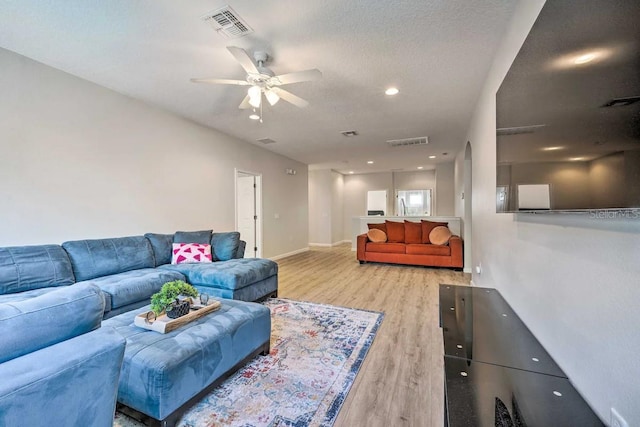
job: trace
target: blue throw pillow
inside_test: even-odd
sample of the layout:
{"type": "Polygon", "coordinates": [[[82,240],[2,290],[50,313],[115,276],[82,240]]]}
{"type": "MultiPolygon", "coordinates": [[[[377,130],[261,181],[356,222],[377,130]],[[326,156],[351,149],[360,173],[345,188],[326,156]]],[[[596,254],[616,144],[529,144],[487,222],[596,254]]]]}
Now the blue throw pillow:
{"type": "Polygon", "coordinates": [[[211,242],[213,259],[219,261],[226,261],[235,258],[240,242],[240,233],[236,231],[233,232],[213,233],[211,238],[211,242]]]}
{"type": "Polygon", "coordinates": [[[143,236],[148,239],[152,247],[155,259],[155,267],[162,265],[171,263],[172,253],[172,246],[174,235],[168,234],[147,233],[143,236]]]}
{"type": "Polygon", "coordinates": [[[174,235],[173,239],[173,243],[192,243],[207,244],[211,244],[212,230],[203,230],[201,231],[177,231],[174,235]]]}

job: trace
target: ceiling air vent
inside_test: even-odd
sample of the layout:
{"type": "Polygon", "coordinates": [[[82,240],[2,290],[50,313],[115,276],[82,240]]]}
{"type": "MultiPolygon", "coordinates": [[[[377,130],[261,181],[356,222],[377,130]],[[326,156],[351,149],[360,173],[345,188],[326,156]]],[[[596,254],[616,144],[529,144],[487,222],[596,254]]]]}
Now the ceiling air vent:
{"type": "Polygon", "coordinates": [[[619,98],[613,99],[601,106],[604,107],[612,107],[627,106],[635,103],[639,101],[640,101],[640,96],[632,96],[634,97],[619,98]]]}
{"type": "Polygon", "coordinates": [[[502,136],[507,135],[530,134],[541,128],[546,127],[546,123],[541,125],[535,125],[515,127],[501,128],[497,128],[497,134],[502,136]]]}
{"type": "Polygon", "coordinates": [[[414,138],[409,138],[403,139],[391,140],[385,141],[392,147],[398,147],[411,146],[424,145],[428,144],[428,137],[416,137],[414,138]]]}
{"type": "Polygon", "coordinates": [[[263,139],[258,139],[257,141],[263,144],[271,144],[276,142],[275,140],[268,138],[261,138],[263,139]]]}
{"type": "Polygon", "coordinates": [[[229,39],[238,38],[253,32],[253,30],[248,25],[231,7],[227,5],[219,9],[209,12],[200,18],[220,34],[229,39]]]}
{"type": "Polygon", "coordinates": [[[351,130],[347,131],[343,131],[339,132],[344,136],[347,137],[351,137],[359,135],[357,134],[359,133],[355,130],[351,130]]]}

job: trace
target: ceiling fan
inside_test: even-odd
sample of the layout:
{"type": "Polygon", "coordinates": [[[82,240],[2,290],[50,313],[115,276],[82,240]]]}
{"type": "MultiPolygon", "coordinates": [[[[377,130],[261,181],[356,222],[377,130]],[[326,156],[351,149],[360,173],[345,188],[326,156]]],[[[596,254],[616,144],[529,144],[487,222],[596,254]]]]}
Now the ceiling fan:
{"type": "Polygon", "coordinates": [[[246,86],[250,86],[247,94],[239,106],[240,109],[257,108],[261,106],[263,93],[269,104],[273,106],[281,99],[301,108],[308,106],[307,101],[281,88],[280,86],[289,84],[316,80],[322,77],[322,73],[318,69],[313,69],[277,75],[264,65],[269,58],[266,52],[254,52],[255,63],[244,49],[230,45],[227,50],[233,55],[247,73],[246,80],[238,80],[211,78],[203,78],[191,79],[192,82],[246,86]]]}

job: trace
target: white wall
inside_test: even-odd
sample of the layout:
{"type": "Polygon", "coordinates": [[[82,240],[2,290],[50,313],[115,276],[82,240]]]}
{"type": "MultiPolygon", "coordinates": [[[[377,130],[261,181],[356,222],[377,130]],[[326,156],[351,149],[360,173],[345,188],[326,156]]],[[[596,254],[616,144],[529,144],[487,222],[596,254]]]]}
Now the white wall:
{"type": "Polygon", "coordinates": [[[640,219],[619,219],[598,218],[599,214],[569,215],[495,214],[496,161],[495,108],[495,93],[541,8],[544,0],[521,1],[510,27],[498,52],[475,111],[468,133],[473,149],[473,248],[474,264],[482,262],[482,275],[473,274],[473,284],[497,288],[570,378],[573,383],[603,420],[610,422],[610,407],[616,407],[630,425],[640,425],[640,388],[637,383],[640,373],[637,315],[640,294],[640,219]]]}
{"type": "Polygon", "coordinates": [[[59,243],[65,240],[137,235],[147,232],[166,232],[212,228],[219,231],[232,230],[235,224],[234,168],[261,173],[263,177],[264,243],[263,256],[269,257],[306,248],[308,240],[307,166],[199,125],[0,48],[0,153],[0,246],[51,243],[59,243]],[[299,173],[294,176],[284,174],[286,168],[296,169],[299,173]]]}
{"type": "Polygon", "coordinates": [[[331,180],[331,170],[309,170],[309,243],[314,244],[331,244],[332,228],[332,189],[330,184],[331,180]]]}
{"type": "Polygon", "coordinates": [[[350,225],[353,217],[367,215],[367,192],[371,190],[387,190],[388,197],[388,201],[386,214],[393,214],[393,180],[392,175],[389,171],[388,173],[376,173],[370,174],[348,175],[344,176],[344,200],[343,231],[343,240],[351,240],[351,231],[350,225]]]}
{"type": "Polygon", "coordinates": [[[342,174],[328,169],[323,170],[315,170],[309,171],[309,244],[313,246],[328,246],[340,243],[344,240],[343,219],[344,180],[342,174]]]}
{"type": "Polygon", "coordinates": [[[331,244],[340,242],[344,240],[344,220],[343,216],[344,204],[344,179],[342,174],[341,174],[332,170],[331,175],[332,186],[331,187],[332,194],[331,235],[331,244]]]}
{"type": "Polygon", "coordinates": [[[438,163],[436,167],[436,194],[435,215],[442,216],[449,216],[454,215],[455,210],[454,201],[455,183],[454,162],[448,162],[444,163],[438,163]]]}

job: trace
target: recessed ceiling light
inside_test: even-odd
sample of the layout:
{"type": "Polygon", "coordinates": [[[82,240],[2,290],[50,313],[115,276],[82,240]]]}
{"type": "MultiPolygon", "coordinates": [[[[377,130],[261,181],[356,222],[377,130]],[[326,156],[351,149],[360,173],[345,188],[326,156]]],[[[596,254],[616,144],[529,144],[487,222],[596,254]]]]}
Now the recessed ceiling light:
{"type": "Polygon", "coordinates": [[[256,120],[260,119],[260,116],[256,114],[252,114],[248,117],[251,118],[249,119],[256,120]]]}
{"type": "Polygon", "coordinates": [[[564,148],[565,147],[559,146],[553,146],[551,147],[545,147],[541,149],[544,151],[551,151],[560,150],[564,148]]]}
{"type": "Polygon", "coordinates": [[[366,164],[374,164],[374,161],[370,160],[366,162],[368,163],[366,164]]]}
{"type": "Polygon", "coordinates": [[[422,168],[423,170],[423,166],[418,166],[417,169],[421,170],[422,168]]]}
{"type": "Polygon", "coordinates": [[[575,157],[568,159],[571,161],[581,161],[586,159],[583,157],[575,157]]]}
{"type": "Polygon", "coordinates": [[[389,87],[391,88],[386,89],[385,94],[390,96],[395,95],[399,93],[399,91],[398,89],[394,87],[389,87]]]}
{"type": "Polygon", "coordinates": [[[592,61],[597,57],[596,53],[586,53],[588,54],[581,55],[574,59],[574,63],[578,65],[584,64],[592,61]]]}
{"type": "Polygon", "coordinates": [[[349,171],[349,174],[354,174],[354,171],[349,171]]]}
{"type": "Polygon", "coordinates": [[[435,155],[431,155],[430,157],[429,155],[429,159],[434,159],[437,157],[435,155]]]}

